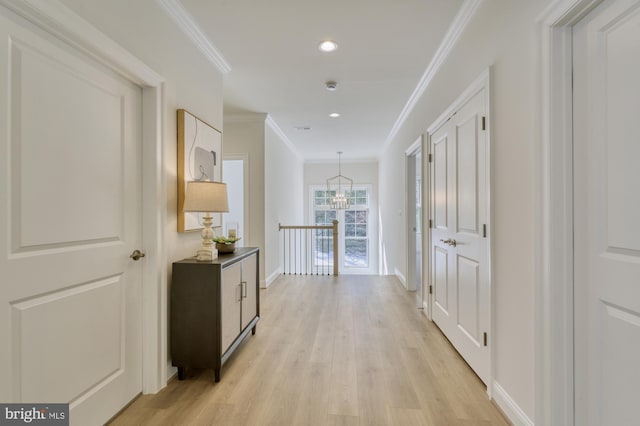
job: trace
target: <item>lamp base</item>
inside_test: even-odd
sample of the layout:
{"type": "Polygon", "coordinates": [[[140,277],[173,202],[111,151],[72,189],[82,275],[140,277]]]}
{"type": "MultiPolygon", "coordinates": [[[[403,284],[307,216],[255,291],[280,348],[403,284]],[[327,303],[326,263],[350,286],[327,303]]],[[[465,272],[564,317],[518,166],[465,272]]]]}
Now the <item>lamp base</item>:
{"type": "Polygon", "coordinates": [[[197,251],[196,260],[200,262],[205,262],[215,260],[218,256],[218,251],[214,246],[213,239],[214,235],[212,227],[213,219],[210,213],[206,213],[203,219],[203,228],[201,232],[202,242],[200,249],[197,251]]]}
{"type": "Polygon", "coordinates": [[[197,251],[196,258],[197,262],[206,262],[214,260],[218,258],[218,250],[212,247],[206,248],[203,247],[197,251]]]}

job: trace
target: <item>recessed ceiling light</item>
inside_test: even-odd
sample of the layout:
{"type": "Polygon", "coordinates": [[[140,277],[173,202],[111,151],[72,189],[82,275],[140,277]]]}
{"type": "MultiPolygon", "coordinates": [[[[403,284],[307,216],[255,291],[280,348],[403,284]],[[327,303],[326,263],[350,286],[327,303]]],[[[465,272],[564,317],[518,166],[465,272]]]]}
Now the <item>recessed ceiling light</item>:
{"type": "Polygon", "coordinates": [[[334,118],[340,117],[340,114],[335,112],[330,114],[329,113],[329,117],[334,118]]]}
{"type": "Polygon", "coordinates": [[[337,87],[337,82],[332,80],[325,82],[325,86],[326,90],[331,91],[336,91],[337,87]]]}
{"type": "Polygon", "coordinates": [[[338,47],[337,43],[331,40],[324,40],[326,41],[322,41],[319,45],[319,49],[324,52],[331,52],[335,51],[338,47]]]}

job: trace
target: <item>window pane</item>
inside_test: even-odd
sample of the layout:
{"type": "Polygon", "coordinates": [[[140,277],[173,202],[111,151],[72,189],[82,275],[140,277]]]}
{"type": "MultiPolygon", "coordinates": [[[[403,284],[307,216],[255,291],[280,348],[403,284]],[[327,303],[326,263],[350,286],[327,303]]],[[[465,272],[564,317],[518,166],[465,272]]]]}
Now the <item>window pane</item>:
{"type": "Polygon", "coordinates": [[[365,210],[361,210],[354,213],[356,213],[356,219],[355,223],[364,224],[368,223],[367,222],[367,211],[365,210]]]}
{"type": "Polygon", "coordinates": [[[356,236],[359,237],[366,237],[367,235],[367,226],[365,225],[357,225],[356,228],[356,236]]]}
{"type": "Polygon", "coordinates": [[[355,225],[351,224],[345,224],[345,237],[354,237],[355,235],[355,225]]]}
{"type": "Polygon", "coordinates": [[[356,212],[348,210],[349,211],[345,211],[345,224],[351,223],[355,223],[356,212]]]}
{"type": "Polygon", "coordinates": [[[365,198],[357,198],[355,202],[355,204],[360,205],[367,205],[367,199],[365,198]]]}
{"type": "Polygon", "coordinates": [[[365,190],[358,190],[354,192],[356,192],[356,196],[359,197],[366,197],[367,195],[367,191],[365,190]]]}
{"type": "Polygon", "coordinates": [[[315,222],[313,222],[317,225],[318,224],[324,223],[324,219],[325,213],[324,211],[315,211],[315,222]]]}
{"type": "Polygon", "coordinates": [[[346,239],[345,242],[345,260],[344,262],[346,267],[368,267],[367,240],[346,239]]]}

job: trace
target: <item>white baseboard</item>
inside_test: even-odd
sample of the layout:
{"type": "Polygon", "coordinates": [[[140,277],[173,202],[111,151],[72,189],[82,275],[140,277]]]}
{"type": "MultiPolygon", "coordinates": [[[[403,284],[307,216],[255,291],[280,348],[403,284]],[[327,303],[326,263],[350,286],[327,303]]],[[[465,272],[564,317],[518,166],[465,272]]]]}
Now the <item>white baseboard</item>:
{"type": "Polygon", "coordinates": [[[276,270],[265,279],[267,280],[261,280],[260,285],[261,288],[268,288],[282,273],[282,272],[279,268],[276,270]]]}
{"type": "Polygon", "coordinates": [[[402,273],[401,271],[400,271],[396,268],[394,268],[394,273],[395,275],[400,281],[405,288],[406,289],[408,289],[407,284],[406,278],[405,277],[402,273]]]}
{"type": "Polygon", "coordinates": [[[501,386],[495,381],[493,381],[493,389],[492,396],[494,401],[503,412],[507,418],[511,421],[514,426],[534,426],[534,423],[515,402],[501,386]]]}

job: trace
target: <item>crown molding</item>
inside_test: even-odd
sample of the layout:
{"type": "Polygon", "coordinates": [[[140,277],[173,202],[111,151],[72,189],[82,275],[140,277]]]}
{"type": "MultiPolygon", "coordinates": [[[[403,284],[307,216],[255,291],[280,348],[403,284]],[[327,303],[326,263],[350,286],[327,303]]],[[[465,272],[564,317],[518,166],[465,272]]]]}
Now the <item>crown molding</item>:
{"type": "Polygon", "coordinates": [[[282,130],[271,116],[267,114],[266,122],[268,126],[272,129],[299,160],[299,161],[303,161],[303,158],[301,154],[295,146],[282,130]]]}
{"type": "Polygon", "coordinates": [[[427,68],[421,78],[417,86],[412,93],[387,137],[379,154],[383,153],[393,140],[421,97],[452,50],[455,44],[471,20],[483,0],[466,0],[463,4],[454,19],[427,68]]]}
{"type": "Polygon", "coordinates": [[[172,18],[177,25],[191,40],[194,44],[213,65],[223,74],[225,74],[231,71],[231,66],[211,42],[179,0],[155,0],[164,10],[170,18],[172,18]]]}

